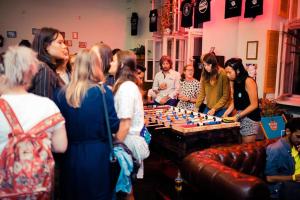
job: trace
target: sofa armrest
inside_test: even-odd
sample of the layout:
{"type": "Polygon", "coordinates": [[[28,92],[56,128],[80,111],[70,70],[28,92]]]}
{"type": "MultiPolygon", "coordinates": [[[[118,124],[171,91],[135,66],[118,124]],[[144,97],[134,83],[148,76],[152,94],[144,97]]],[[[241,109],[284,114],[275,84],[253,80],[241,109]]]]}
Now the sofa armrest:
{"type": "Polygon", "coordinates": [[[186,182],[201,192],[206,196],[207,195],[211,196],[218,197],[217,199],[224,199],[237,200],[248,199],[246,200],[255,199],[269,199],[269,192],[267,184],[262,180],[257,177],[244,174],[239,172],[232,168],[228,167],[217,161],[212,158],[209,158],[195,152],[187,156],[183,161],[181,165],[181,170],[182,176],[186,182]]]}

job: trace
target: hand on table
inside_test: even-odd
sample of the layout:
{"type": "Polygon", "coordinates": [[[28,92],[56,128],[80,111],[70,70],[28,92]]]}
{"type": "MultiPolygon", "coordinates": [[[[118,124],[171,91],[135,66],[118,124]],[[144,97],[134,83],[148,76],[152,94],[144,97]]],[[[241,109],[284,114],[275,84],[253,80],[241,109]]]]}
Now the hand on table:
{"type": "Polygon", "coordinates": [[[208,111],[207,114],[210,115],[214,115],[216,111],[214,110],[216,109],[212,109],[208,111]]]}

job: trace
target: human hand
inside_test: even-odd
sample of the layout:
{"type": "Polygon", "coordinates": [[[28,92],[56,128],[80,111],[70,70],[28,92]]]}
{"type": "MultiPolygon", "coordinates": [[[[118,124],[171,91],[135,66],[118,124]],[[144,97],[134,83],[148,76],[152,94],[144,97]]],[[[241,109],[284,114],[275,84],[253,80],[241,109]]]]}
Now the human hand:
{"type": "Polygon", "coordinates": [[[182,101],[186,101],[185,102],[189,101],[189,98],[184,95],[180,94],[179,93],[178,99],[182,101]]]}
{"type": "Polygon", "coordinates": [[[220,117],[223,118],[227,118],[228,116],[229,115],[225,113],[220,117]]]}
{"type": "Polygon", "coordinates": [[[165,104],[170,98],[167,96],[166,96],[162,98],[161,99],[159,103],[161,104],[165,104]]]}
{"type": "Polygon", "coordinates": [[[300,182],[300,174],[295,174],[297,175],[292,175],[295,176],[295,180],[293,181],[300,182]]]}
{"type": "Polygon", "coordinates": [[[210,115],[214,115],[215,113],[215,109],[212,109],[208,111],[207,114],[210,115]]]}
{"type": "Polygon", "coordinates": [[[159,85],[159,89],[162,90],[167,89],[167,84],[165,83],[160,83],[159,85]]]}

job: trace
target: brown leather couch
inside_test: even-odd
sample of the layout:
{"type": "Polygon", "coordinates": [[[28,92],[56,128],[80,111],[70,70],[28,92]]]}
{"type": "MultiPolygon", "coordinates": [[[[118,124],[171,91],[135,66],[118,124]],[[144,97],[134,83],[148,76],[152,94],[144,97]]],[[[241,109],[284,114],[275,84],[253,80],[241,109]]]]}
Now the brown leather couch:
{"type": "Polygon", "coordinates": [[[240,200],[256,200],[269,199],[269,192],[268,187],[264,179],[264,172],[266,156],[265,148],[271,141],[261,141],[255,143],[247,144],[243,144],[226,147],[221,147],[211,148],[189,154],[183,161],[180,168],[183,178],[187,183],[189,187],[192,187],[198,191],[201,197],[196,199],[217,199],[240,200]]]}

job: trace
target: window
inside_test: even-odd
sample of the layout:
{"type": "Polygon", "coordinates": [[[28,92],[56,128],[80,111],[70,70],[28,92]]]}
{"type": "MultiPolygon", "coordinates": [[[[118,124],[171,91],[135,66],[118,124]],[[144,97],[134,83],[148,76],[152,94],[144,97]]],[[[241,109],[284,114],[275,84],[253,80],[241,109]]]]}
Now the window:
{"type": "Polygon", "coordinates": [[[276,92],[275,96],[279,99],[279,103],[299,106],[300,96],[300,24],[296,22],[296,24],[291,23],[282,31],[281,40],[281,50],[279,60],[280,66],[279,64],[279,69],[277,72],[277,79],[276,92]]]}

